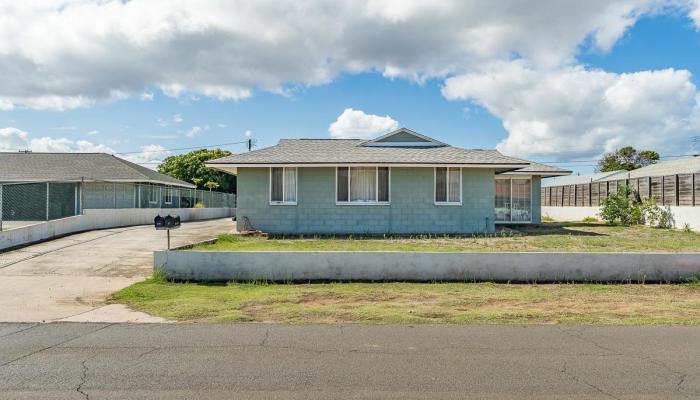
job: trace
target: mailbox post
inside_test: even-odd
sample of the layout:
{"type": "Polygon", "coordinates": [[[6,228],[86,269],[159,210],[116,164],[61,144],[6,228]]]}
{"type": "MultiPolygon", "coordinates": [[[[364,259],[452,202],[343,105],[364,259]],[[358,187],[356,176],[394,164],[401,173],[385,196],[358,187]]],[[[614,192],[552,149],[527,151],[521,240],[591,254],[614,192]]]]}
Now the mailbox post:
{"type": "Polygon", "coordinates": [[[154,226],[156,230],[166,230],[167,234],[167,249],[170,250],[170,230],[180,228],[181,224],[181,218],[176,215],[174,216],[168,215],[164,217],[157,215],[154,219],[154,226]]]}

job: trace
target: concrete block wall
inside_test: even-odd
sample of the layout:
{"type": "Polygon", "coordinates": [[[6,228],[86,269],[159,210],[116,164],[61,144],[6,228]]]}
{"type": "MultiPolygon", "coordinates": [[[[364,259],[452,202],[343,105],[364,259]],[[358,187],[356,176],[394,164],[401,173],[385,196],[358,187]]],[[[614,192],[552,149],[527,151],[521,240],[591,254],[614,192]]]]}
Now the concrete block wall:
{"type": "Polygon", "coordinates": [[[434,281],[569,282],[683,282],[700,274],[700,253],[524,253],[446,253],[402,252],[282,252],[154,251],[154,271],[159,269],[170,279],[189,281],[249,281],[253,280],[290,281],[434,281]]]}
{"type": "Polygon", "coordinates": [[[239,191],[237,207],[238,229],[243,230],[243,216],[248,217],[254,228],[271,233],[346,233],[369,234],[392,233],[486,233],[494,231],[494,200],[495,190],[493,169],[463,168],[462,173],[462,206],[434,205],[434,168],[391,168],[390,205],[336,205],[335,197],[336,179],[334,166],[313,168],[298,168],[298,194],[297,205],[269,205],[269,168],[239,168],[237,177],[239,191]]]}

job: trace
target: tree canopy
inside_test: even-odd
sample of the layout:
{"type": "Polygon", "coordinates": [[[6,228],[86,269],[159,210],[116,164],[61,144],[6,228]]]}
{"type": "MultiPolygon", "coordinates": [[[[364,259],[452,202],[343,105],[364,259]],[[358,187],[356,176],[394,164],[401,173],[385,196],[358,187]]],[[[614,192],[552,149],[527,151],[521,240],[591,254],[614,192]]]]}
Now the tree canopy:
{"type": "Polygon", "coordinates": [[[646,150],[638,151],[631,146],[627,146],[619,149],[614,152],[604,154],[602,158],[598,161],[598,172],[607,172],[619,170],[632,170],[647,166],[658,162],[660,157],[657,152],[650,150],[646,150]]]}
{"type": "Polygon", "coordinates": [[[218,186],[210,185],[213,190],[232,193],[236,193],[236,176],[207,168],[204,164],[205,161],[231,155],[232,153],[228,151],[220,149],[201,149],[184,154],[167,157],[158,167],[158,171],[165,174],[184,181],[195,184],[200,188],[204,188],[206,183],[211,182],[218,184],[218,186]]]}

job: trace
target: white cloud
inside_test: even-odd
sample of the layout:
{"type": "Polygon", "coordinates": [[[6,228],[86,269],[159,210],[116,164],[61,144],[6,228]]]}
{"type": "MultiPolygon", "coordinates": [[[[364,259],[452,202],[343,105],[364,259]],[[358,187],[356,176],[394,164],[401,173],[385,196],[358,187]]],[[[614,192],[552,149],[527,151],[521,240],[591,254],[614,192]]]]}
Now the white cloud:
{"type": "Polygon", "coordinates": [[[28,133],[19,129],[11,127],[0,128],[0,151],[8,151],[29,150],[37,152],[93,152],[114,153],[114,150],[109,147],[102,144],[97,144],[83,140],[74,141],[67,138],[61,138],[45,137],[29,139],[28,133]]]}
{"type": "Polygon", "coordinates": [[[691,8],[690,15],[691,17],[694,21],[696,28],[700,30],[700,0],[695,0],[695,4],[690,7],[691,8]]]}
{"type": "Polygon", "coordinates": [[[185,135],[186,137],[191,138],[203,132],[204,130],[202,127],[198,126],[192,126],[194,127],[190,128],[185,135]]]}
{"type": "Polygon", "coordinates": [[[174,123],[178,124],[184,121],[184,120],[180,114],[175,114],[172,119],[174,123]]]}
{"type": "Polygon", "coordinates": [[[7,151],[12,152],[16,151],[29,149],[28,133],[17,128],[11,127],[5,128],[0,128],[0,151],[7,151]]]}
{"type": "Polygon", "coordinates": [[[119,156],[134,163],[141,164],[152,169],[156,169],[158,164],[162,163],[163,159],[170,155],[172,153],[163,147],[162,145],[150,144],[149,145],[141,146],[141,152],[139,153],[119,156]]]}
{"type": "Polygon", "coordinates": [[[140,95],[140,97],[141,101],[145,101],[149,102],[154,100],[154,93],[150,92],[145,92],[140,95]]]}
{"type": "Polygon", "coordinates": [[[252,131],[250,130],[245,130],[244,134],[246,138],[250,138],[252,135],[252,131]]]}
{"type": "Polygon", "coordinates": [[[367,114],[360,110],[355,110],[351,108],[347,108],[343,112],[328,128],[331,137],[336,138],[367,138],[381,133],[385,133],[397,129],[400,123],[388,116],[382,116],[367,114]]]}
{"type": "Polygon", "coordinates": [[[507,154],[526,156],[550,155],[565,158],[596,156],[625,145],[656,150],[666,154],[684,154],[690,142],[690,136],[700,134],[700,94],[692,82],[689,71],[670,69],[619,74],[575,66],[546,70],[533,70],[523,60],[506,63],[498,63],[478,72],[464,74],[447,80],[442,93],[449,99],[466,99],[476,102],[501,119],[509,135],[496,147],[507,154]]]}
{"type": "Polygon", "coordinates": [[[216,125],[219,127],[217,128],[226,128],[227,126],[226,124],[220,123],[216,125]]]}
{"type": "MultiPolygon", "coordinates": [[[[225,1],[146,0],[118,1],[89,0],[73,2],[50,0],[38,2],[5,2],[0,7],[0,39],[0,68],[0,110],[16,107],[63,109],[91,106],[96,100],[143,96],[145,88],[156,87],[169,97],[205,95],[222,100],[247,99],[255,88],[285,94],[289,86],[327,84],[342,72],[378,71],[389,77],[404,77],[417,80],[462,73],[486,62],[505,61],[517,56],[547,67],[572,63],[582,43],[606,52],[641,16],[660,11],[667,2],[660,0],[595,0],[576,2],[549,1],[543,2],[460,0],[431,1],[427,0],[338,0],[331,5],[321,0],[300,0],[268,3],[251,0],[225,1]]],[[[681,0],[670,2],[685,11],[691,7],[681,0]]]]}
{"type": "Polygon", "coordinates": [[[99,134],[99,131],[97,130],[93,130],[86,132],[86,135],[91,136],[93,136],[99,134]]]}
{"type": "Polygon", "coordinates": [[[164,127],[166,127],[170,124],[162,118],[158,118],[156,122],[159,126],[164,127]]]}

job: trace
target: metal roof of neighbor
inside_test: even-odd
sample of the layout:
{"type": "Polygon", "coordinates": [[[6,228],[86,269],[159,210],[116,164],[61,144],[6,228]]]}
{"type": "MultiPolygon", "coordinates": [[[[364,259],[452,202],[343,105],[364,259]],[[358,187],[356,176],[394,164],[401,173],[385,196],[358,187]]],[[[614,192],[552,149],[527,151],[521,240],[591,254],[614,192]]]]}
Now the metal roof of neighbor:
{"type": "MultiPolygon", "coordinates": [[[[506,156],[495,150],[464,149],[443,144],[415,146],[402,146],[395,143],[385,146],[367,146],[368,141],[357,139],[282,139],[277,145],[257,150],[208,161],[206,165],[213,168],[233,168],[249,166],[274,165],[300,165],[304,166],[350,164],[431,165],[492,166],[503,171],[510,171],[523,168],[530,168],[529,172],[533,173],[542,172],[556,174],[566,174],[571,172],[560,168],[533,163],[529,161],[506,156]]],[[[413,132],[403,129],[396,132],[413,132]]]]}
{"type": "Polygon", "coordinates": [[[194,188],[195,185],[188,183],[128,161],[109,154],[101,153],[46,153],[28,152],[4,153],[0,151],[0,182],[65,181],[88,181],[156,183],[189,188],[194,188]]]}
{"type": "Polygon", "coordinates": [[[541,185],[544,187],[579,184],[594,182],[598,182],[646,177],[650,177],[679,174],[683,174],[700,173],[700,156],[689,156],[680,159],[665,161],[654,164],[631,171],[623,170],[576,176],[556,177],[543,180],[541,185]]]}
{"type": "Polygon", "coordinates": [[[577,175],[561,176],[544,179],[542,182],[542,187],[569,185],[582,184],[603,180],[607,177],[623,172],[627,172],[629,171],[620,170],[616,171],[604,172],[584,175],[577,175]]]}
{"type": "Polygon", "coordinates": [[[665,161],[654,164],[631,171],[620,171],[614,175],[606,178],[608,180],[645,177],[650,176],[658,176],[678,174],[700,173],[700,156],[688,156],[690,157],[681,158],[673,160],[665,161]]]}

